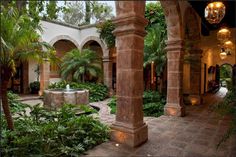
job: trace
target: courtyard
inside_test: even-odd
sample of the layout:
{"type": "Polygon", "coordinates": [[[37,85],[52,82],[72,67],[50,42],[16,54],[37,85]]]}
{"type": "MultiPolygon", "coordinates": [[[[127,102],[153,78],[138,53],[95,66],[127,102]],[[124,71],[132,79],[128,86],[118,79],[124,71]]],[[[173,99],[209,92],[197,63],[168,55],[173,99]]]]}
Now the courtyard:
{"type": "Polygon", "coordinates": [[[235,108],[236,94],[236,58],[235,47],[236,35],[235,14],[235,1],[182,1],[174,0],[153,2],[147,1],[63,1],[7,1],[1,4],[1,41],[0,62],[1,146],[1,155],[6,156],[106,156],[181,156],[185,157],[212,156],[233,157],[236,153],[236,112],[235,108]]]}

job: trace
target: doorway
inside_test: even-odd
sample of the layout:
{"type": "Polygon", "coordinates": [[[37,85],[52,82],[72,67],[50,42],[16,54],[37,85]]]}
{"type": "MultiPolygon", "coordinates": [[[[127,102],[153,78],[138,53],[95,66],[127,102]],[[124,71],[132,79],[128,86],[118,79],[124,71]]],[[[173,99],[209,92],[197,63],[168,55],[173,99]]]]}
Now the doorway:
{"type": "Polygon", "coordinates": [[[228,64],[224,64],[220,66],[220,83],[221,87],[224,87],[228,89],[232,88],[232,80],[233,72],[232,65],[228,64]]]}

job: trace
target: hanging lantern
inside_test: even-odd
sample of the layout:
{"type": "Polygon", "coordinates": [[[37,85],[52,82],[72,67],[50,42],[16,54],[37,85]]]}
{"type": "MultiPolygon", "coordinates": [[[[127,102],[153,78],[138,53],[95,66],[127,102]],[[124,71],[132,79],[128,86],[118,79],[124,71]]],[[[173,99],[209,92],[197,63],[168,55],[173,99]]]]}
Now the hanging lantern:
{"type": "Polygon", "coordinates": [[[223,60],[227,58],[227,54],[224,48],[222,48],[220,54],[220,58],[223,60]]]}
{"type": "Polygon", "coordinates": [[[211,3],[210,3],[206,6],[205,11],[205,17],[207,21],[211,24],[216,24],[220,22],[223,18],[225,15],[225,5],[221,2],[213,2],[211,3]]]}
{"type": "Polygon", "coordinates": [[[217,33],[217,39],[222,42],[223,42],[227,41],[230,37],[231,35],[231,31],[230,33],[229,29],[225,28],[221,28],[217,33]]]}
{"type": "Polygon", "coordinates": [[[231,55],[231,53],[234,49],[234,44],[229,40],[225,42],[223,46],[227,54],[227,55],[231,55]]]}
{"type": "Polygon", "coordinates": [[[224,48],[233,50],[234,46],[232,42],[229,40],[225,42],[224,43],[224,48]]]}

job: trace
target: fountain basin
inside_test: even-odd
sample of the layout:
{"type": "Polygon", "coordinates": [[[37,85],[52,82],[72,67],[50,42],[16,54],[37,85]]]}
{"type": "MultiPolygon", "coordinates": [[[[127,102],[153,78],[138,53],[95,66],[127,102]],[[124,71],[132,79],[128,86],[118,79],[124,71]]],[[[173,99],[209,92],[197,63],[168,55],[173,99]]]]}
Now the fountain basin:
{"type": "Polygon", "coordinates": [[[87,105],[89,102],[89,92],[88,90],[74,89],[68,89],[70,90],[62,89],[50,89],[44,91],[44,100],[43,98],[44,105],[46,108],[55,109],[60,108],[63,104],[67,103],[68,104],[74,104],[78,105],[83,104],[87,105]]]}

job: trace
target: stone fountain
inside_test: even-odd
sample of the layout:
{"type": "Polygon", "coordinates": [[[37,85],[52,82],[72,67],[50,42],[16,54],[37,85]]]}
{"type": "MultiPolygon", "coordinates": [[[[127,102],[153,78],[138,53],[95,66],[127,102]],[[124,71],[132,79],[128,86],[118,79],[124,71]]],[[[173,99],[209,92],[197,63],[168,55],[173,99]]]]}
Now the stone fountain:
{"type": "Polygon", "coordinates": [[[49,89],[44,91],[44,105],[46,108],[55,109],[60,108],[64,103],[71,104],[78,104],[76,105],[84,104],[88,104],[89,102],[89,91],[87,90],[75,89],[71,89],[68,83],[66,86],[66,89],[49,89]]]}

